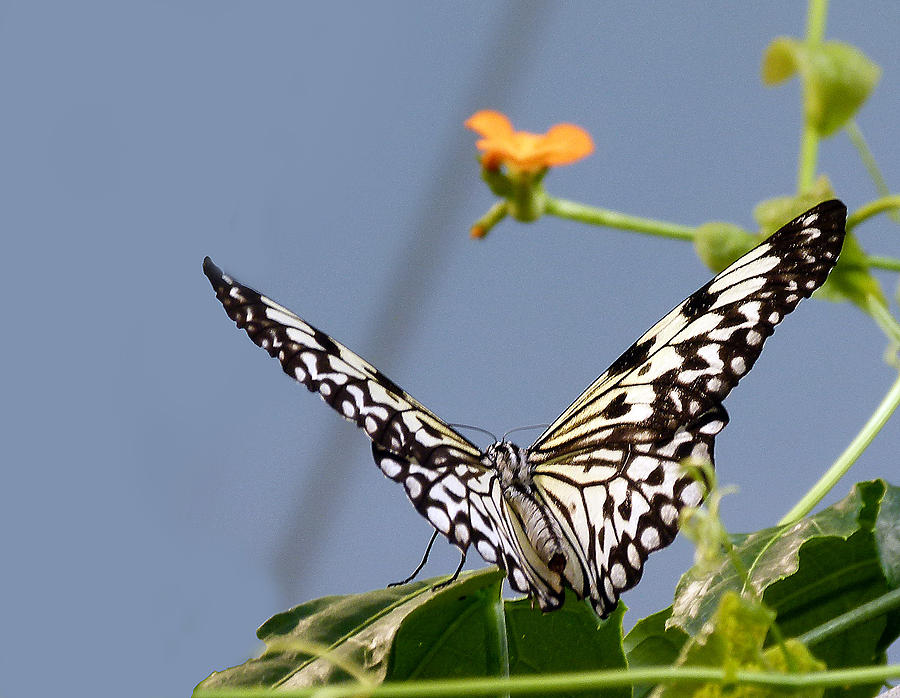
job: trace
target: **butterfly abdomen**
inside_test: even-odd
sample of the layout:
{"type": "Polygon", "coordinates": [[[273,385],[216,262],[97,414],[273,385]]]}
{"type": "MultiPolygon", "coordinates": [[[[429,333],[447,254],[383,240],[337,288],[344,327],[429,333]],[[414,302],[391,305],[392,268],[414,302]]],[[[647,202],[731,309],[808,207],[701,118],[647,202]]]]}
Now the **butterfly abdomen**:
{"type": "MultiPolygon", "coordinates": [[[[496,471],[502,494],[516,518],[527,540],[540,562],[552,572],[561,575],[567,564],[564,539],[558,523],[543,504],[533,482],[531,473],[532,469],[526,450],[505,440],[490,445],[485,453],[486,466],[496,471]]],[[[555,600],[539,599],[543,608],[555,607],[555,600]]]]}

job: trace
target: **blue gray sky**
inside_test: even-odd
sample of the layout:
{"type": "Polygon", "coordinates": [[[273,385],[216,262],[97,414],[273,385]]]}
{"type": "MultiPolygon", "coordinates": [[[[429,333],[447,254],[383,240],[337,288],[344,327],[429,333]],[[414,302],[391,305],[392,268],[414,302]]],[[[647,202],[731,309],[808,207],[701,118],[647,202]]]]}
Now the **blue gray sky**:
{"type": "MultiPolygon", "coordinates": [[[[0,694],[76,694],[183,695],[213,670],[241,662],[258,649],[253,629],[275,612],[320,595],[367,591],[406,575],[419,559],[431,532],[400,491],[375,470],[365,437],[288,379],[227,320],[199,269],[204,255],[358,351],[444,418],[498,431],[551,420],[646,328],[710,276],[687,244],[547,218],[529,226],[505,221],[484,241],[469,240],[467,229],[493,202],[476,169],[474,135],[461,124],[477,108],[501,108],[521,128],[540,132],[559,120],[578,123],[593,133],[597,152],[586,161],[549,173],[546,187],[558,196],[687,225],[722,219],[751,227],[754,203],[793,191],[800,120],[798,85],[764,89],[758,77],[761,53],[773,36],[803,33],[804,3],[386,3],[86,2],[7,2],[0,6],[0,176],[5,322],[4,485],[0,492],[3,592],[0,602],[0,694]]],[[[753,371],[726,402],[732,422],[716,441],[720,479],[740,489],[723,504],[724,521],[737,532],[775,523],[845,447],[886,391],[895,373],[881,361],[886,341],[873,323],[852,307],[811,300],[781,326],[753,371]]],[[[856,44],[884,68],[884,76],[858,120],[895,191],[900,181],[898,3],[884,2],[831,4],[828,35],[856,44]]],[[[628,623],[669,603],[676,579],[691,563],[692,548],[682,540],[652,558],[641,584],[627,595],[628,623]]],[[[839,134],[822,145],[820,165],[851,210],[876,196],[847,138],[839,134]]],[[[896,477],[900,430],[893,420],[828,500],[839,499],[858,478],[896,477]]],[[[900,255],[897,226],[880,217],[857,231],[870,253],[900,255]]],[[[426,575],[452,572],[457,554],[439,542],[426,575]]],[[[891,294],[897,279],[881,275],[891,294]]]]}

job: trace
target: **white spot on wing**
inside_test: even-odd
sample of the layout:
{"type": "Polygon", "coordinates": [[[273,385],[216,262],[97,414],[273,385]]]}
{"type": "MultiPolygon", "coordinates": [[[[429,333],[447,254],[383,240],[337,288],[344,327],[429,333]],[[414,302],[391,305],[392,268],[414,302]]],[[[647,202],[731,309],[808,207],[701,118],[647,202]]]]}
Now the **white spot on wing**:
{"type": "Polygon", "coordinates": [[[409,497],[416,500],[421,494],[422,488],[421,484],[417,478],[410,476],[408,476],[405,481],[405,486],[407,490],[409,497]]]}
{"type": "Polygon", "coordinates": [[[618,563],[615,563],[610,570],[610,577],[614,586],[620,589],[626,585],[627,581],[625,570],[622,564],[618,563]]]}
{"type": "Polygon", "coordinates": [[[401,464],[391,458],[382,458],[379,464],[381,469],[387,477],[393,478],[397,476],[402,470],[401,464]]]}
{"type": "Polygon", "coordinates": [[[450,521],[446,512],[438,507],[434,506],[430,506],[427,510],[427,517],[438,530],[443,533],[448,533],[450,529],[450,521]]]}
{"type": "Polygon", "coordinates": [[[525,577],[521,570],[518,568],[513,569],[512,579],[513,585],[519,592],[526,592],[529,590],[529,586],[525,577]]]}
{"type": "MultiPolygon", "coordinates": [[[[781,259],[776,256],[760,257],[747,263],[745,257],[738,260],[739,266],[732,270],[726,270],[708,289],[708,293],[717,293],[728,287],[749,279],[765,275],[779,263],[781,259]]],[[[721,305],[717,302],[714,307],[721,305]]]]}
{"type": "Polygon", "coordinates": [[[469,541],[469,532],[468,527],[461,523],[457,523],[454,528],[454,536],[459,543],[464,546],[468,545],[469,541]]]}
{"type": "Polygon", "coordinates": [[[677,518],[677,509],[672,504],[668,504],[663,505],[660,511],[660,515],[664,523],[668,526],[670,526],[674,524],[677,518]]]}
{"type": "Polygon", "coordinates": [[[644,548],[648,551],[652,551],[658,548],[660,544],[660,539],[658,530],[652,526],[648,526],[641,534],[641,542],[644,548]]]}
{"type": "Polygon", "coordinates": [[[637,570],[640,570],[642,566],[642,560],[640,555],[636,547],[633,543],[630,543],[627,549],[627,554],[628,560],[632,567],[637,570]]]}
{"type": "Polygon", "coordinates": [[[476,549],[485,561],[492,563],[496,562],[496,551],[487,541],[481,540],[476,545],[476,549]]]}

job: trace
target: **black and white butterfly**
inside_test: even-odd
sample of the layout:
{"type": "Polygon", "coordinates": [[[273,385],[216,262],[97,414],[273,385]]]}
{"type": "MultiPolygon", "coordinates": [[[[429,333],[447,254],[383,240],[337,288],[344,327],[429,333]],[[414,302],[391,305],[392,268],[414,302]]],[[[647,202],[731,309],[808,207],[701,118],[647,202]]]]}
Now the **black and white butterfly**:
{"type": "Polygon", "coordinates": [[[728,422],[721,401],[752,366],[777,323],[823,283],[836,262],[844,239],[846,207],[838,200],[823,202],[785,225],[673,309],[618,358],[526,449],[501,439],[482,451],[356,354],[277,303],[226,275],[206,257],[203,268],[228,315],[259,345],[280,361],[284,371],[364,430],[372,441],[375,461],[386,476],[402,484],[417,511],[464,553],[472,545],[485,560],[504,570],[512,587],[533,597],[544,611],[556,609],[563,603],[565,586],[590,601],[598,614],[605,618],[616,606],[620,593],[639,582],[647,555],[669,544],[677,533],[680,509],[701,503],[704,489],[680,467],[684,458],[713,462],[713,439],[728,422]]]}

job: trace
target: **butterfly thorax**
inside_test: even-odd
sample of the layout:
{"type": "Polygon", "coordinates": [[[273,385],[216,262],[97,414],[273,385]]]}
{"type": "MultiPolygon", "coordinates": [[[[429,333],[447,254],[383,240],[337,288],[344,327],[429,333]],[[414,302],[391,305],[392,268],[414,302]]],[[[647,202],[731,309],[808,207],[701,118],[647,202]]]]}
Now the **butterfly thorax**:
{"type": "Polygon", "coordinates": [[[502,494],[518,519],[519,524],[528,541],[539,557],[552,571],[561,573],[567,564],[563,550],[562,535],[558,524],[542,503],[541,496],[535,487],[532,477],[533,466],[530,464],[527,450],[505,440],[496,442],[487,448],[484,454],[484,465],[496,471],[502,494]]]}

